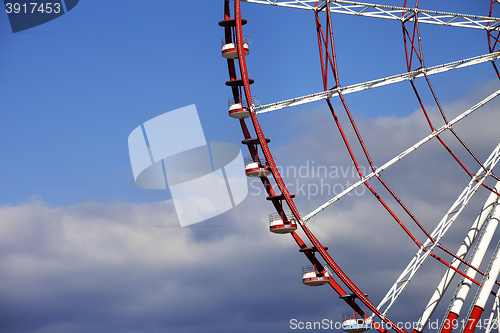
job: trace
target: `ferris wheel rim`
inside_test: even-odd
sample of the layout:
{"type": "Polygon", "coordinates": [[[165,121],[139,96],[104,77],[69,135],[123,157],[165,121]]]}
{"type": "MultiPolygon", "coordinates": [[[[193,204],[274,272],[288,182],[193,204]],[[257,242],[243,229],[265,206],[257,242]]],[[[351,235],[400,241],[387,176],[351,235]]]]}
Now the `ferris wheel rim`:
{"type": "MultiPolygon", "coordinates": [[[[373,315],[376,315],[387,323],[394,323],[386,317],[387,311],[381,313],[371,302],[340,268],[329,255],[319,241],[310,230],[305,222],[313,216],[306,215],[304,218],[301,218],[292,198],[277,169],[268,146],[262,130],[257,119],[258,110],[263,108],[263,105],[258,108],[251,102],[247,102],[249,106],[250,118],[257,134],[260,147],[271,169],[271,174],[275,180],[282,194],[275,196],[281,198],[278,206],[273,200],[273,202],[279,213],[283,213],[283,208],[281,204],[283,200],[287,204],[309,240],[312,242],[316,250],[340,279],[354,294],[358,298],[371,310],[373,311],[373,315]]],[[[250,90],[250,80],[248,76],[245,59],[246,54],[243,53],[244,47],[242,35],[242,23],[240,5],[240,0],[234,0],[235,6],[235,17],[236,27],[235,25],[238,54],[238,61],[243,84],[243,90],[240,89],[241,94],[240,99],[244,96],[247,101],[252,101],[252,96],[250,90]]],[[[446,120],[445,128],[441,130],[450,129],[452,125],[491,100],[500,94],[500,90],[494,93],[461,115],[459,119],[452,120],[451,124],[446,120]]],[[[295,232],[292,232],[292,236],[301,248],[304,244],[295,232]]],[[[325,10],[329,16],[331,13],[329,7],[330,1],[325,1],[325,10]]],[[[243,131],[246,137],[248,131],[243,125],[245,119],[240,119],[243,131]]],[[[266,180],[262,179],[263,184],[272,190],[266,176],[266,180]]],[[[398,332],[407,332],[396,325],[392,328],[398,332]]],[[[368,186],[367,180],[362,175],[362,182],[358,186],[365,184],[368,186]]],[[[376,173],[374,169],[370,178],[376,177],[383,169],[376,173]]],[[[341,287],[337,285],[335,286],[330,283],[335,290],[340,293],[341,287]]],[[[413,22],[418,26],[417,15],[419,11],[415,11],[415,18],[413,22]]],[[[338,74],[334,73],[336,83],[339,88],[338,79],[338,74]]],[[[423,57],[418,57],[423,68],[423,57]]],[[[342,100],[342,93],[339,89],[338,95],[342,100]]],[[[490,51],[489,57],[493,53],[495,57],[499,55],[490,51]]],[[[427,75],[424,71],[422,75],[428,80],[427,75]]],[[[370,161],[370,158],[367,151],[364,152],[370,161]]],[[[342,2],[346,3],[350,1],[331,1],[334,2],[342,2]]],[[[358,310],[348,303],[356,312],[358,310]]],[[[329,97],[326,97],[327,103],[329,103],[329,97]]],[[[440,134],[438,133],[431,137],[436,137],[440,134]]],[[[335,56],[333,56],[333,62],[336,61],[335,56]]],[[[337,66],[332,64],[332,69],[337,66]]],[[[326,91],[326,82],[324,77],[325,87],[326,91]]],[[[362,145],[362,140],[358,137],[358,138],[362,145]]],[[[319,1],[316,1],[316,6],[318,5],[319,1]]],[[[479,179],[477,175],[474,180],[479,179]]],[[[411,62],[408,67],[411,69],[411,62]]],[[[328,60],[332,63],[332,58],[328,60]]],[[[257,2],[255,1],[245,1],[248,2],[257,2]]],[[[345,107],[347,112],[349,112],[346,106],[345,107]]],[[[498,151],[500,146],[496,147],[498,151]]],[[[332,48],[333,46],[333,38],[332,40],[332,48]]],[[[257,145],[254,149],[257,150],[257,145]]],[[[234,97],[236,101],[236,96],[232,96],[234,97]]],[[[498,162],[498,158],[495,163],[498,162]]],[[[353,126],[355,127],[354,121],[353,126]]],[[[490,58],[488,60],[494,59],[490,58]]]]}

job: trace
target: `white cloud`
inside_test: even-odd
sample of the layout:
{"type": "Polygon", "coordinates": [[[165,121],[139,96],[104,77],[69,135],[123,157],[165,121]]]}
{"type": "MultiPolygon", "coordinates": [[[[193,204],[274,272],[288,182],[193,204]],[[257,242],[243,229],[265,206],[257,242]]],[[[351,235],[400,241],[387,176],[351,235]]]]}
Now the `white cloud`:
{"type": "MultiPolygon", "coordinates": [[[[250,189],[250,194],[244,202],[225,214],[189,228],[180,228],[172,202],[149,204],[112,203],[108,204],[85,203],[66,207],[49,207],[37,199],[16,207],[0,207],[0,327],[7,331],[18,332],[265,332],[288,331],[291,318],[305,321],[328,319],[340,322],[342,313],[350,310],[328,286],[315,288],[302,286],[300,266],[309,264],[289,236],[270,234],[266,216],[273,211],[272,205],[250,189]]],[[[309,225],[337,262],[374,302],[378,302],[418,249],[368,190],[362,195],[348,196],[312,219],[309,225]]],[[[428,230],[432,230],[467,183],[467,176],[437,142],[432,142],[381,174],[428,230]]],[[[314,160],[316,166],[337,166],[346,171],[351,164],[340,139],[332,128],[333,122],[322,107],[306,116],[289,119],[288,123],[304,130],[287,145],[273,149],[279,165],[300,167],[314,160]]],[[[418,111],[405,118],[359,119],[358,124],[377,165],[419,140],[428,131],[418,111]]],[[[445,267],[429,260],[405,292],[391,315],[396,320],[416,320],[445,267]]],[[[484,114],[468,120],[468,125],[456,128],[483,160],[499,139],[495,126],[497,115],[495,104],[484,109],[484,114]]],[[[481,205],[487,191],[482,191],[452,229],[444,242],[452,251],[457,249],[462,237],[481,205]]],[[[297,192],[296,202],[303,216],[328,199],[329,195],[306,195],[297,192]]],[[[425,237],[374,179],[370,182],[422,242],[425,237]]],[[[299,181],[303,184],[318,184],[319,177],[296,177],[289,175],[287,181],[299,181]]],[[[350,171],[344,176],[326,180],[333,184],[356,180],[350,171]]],[[[466,100],[446,108],[464,110],[472,104],[466,100]]],[[[468,159],[468,164],[475,173],[477,166],[468,159]]],[[[457,143],[450,143],[458,152],[457,143]]]]}

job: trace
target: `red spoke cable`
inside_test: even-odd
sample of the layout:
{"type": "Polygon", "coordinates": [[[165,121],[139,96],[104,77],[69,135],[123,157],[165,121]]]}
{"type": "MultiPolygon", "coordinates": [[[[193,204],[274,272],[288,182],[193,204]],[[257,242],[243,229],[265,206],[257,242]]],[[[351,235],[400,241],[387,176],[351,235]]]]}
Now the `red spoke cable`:
{"type": "MultiPolygon", "coordinates": [[[[436,104],[445,123],[448,124],[447,118],[427,74],[425,72],[424,74],[427,84],[432,94],[436,104]]],[[[415,15],[415,19],[413,25],[413,31],[417,33],[419,52],[420,68],[424,68],[422,46],[418,21],[418,15],[415,15]]],[[[456,132],[452,127],[449,129],[455,137],[479,165],[486,171],[488,170],[456,132]]],[[[453,152],[444,142],[439,136],[437,138],[444,147],[453,157],[470,177],[473,178],[473,175],[453,152]]],[[[413,89],[430,127],[434,132],[434,127],[421,100],[417,90],[412,80],[410,80],[413,89]]],[[[404,22],[403,23],[403,29],[406,33],[403,34],[405,46],[405,51],[407,54],[407,49],[406,34],[412,45],[412,55],[413,51],[417,53],[414,43],[415,35],[412,39],[409,35],[404,22]]],[[[482,186],[500,196],[498,192],[483,183],[482,186]]],[[[409,71],[411,71],[411,61],[408,65],[409,71]]],[[[500,180],[497,176],[492,175],[493,178],[500,180]]],[[[415,8],[419,5],[417,0],[415,8]]],[[[406,0],[405,5],[406,7],[406,0]]],[[[407,60],[408,62],[408,55],[407,60]]]]}
{"type": "MultiPolygon", "coordinates": [[[[413,32],[411,38],[408,31],[406,28],[405,23],[410,20],[406,20],[402,22],[403,33],[405,49],[407,63],[408,71],[411,71],[412,66],[413,52],[417,57],[421,67],[416,69],[423,68],[423,57],[421,48],[417,51],[414,41],[415,41],[415,34],[417,33],[418,21],[418,16],[416,12],[413,12],[412,17],[416,23],[413,26],[413,32]],[[408,46],[406,40],[406,35],[410,41],[411,47],[410,54],[410,58],[408,58],[408,46]]],[[[418,7],[418,0],[417,0],[415,4],[415,8],[418,7]]],[[[405,0],[404,7],[407,5],[407,1],[405,0]]],[[[421,35],[417,34],[418,39],[420,40],[420,36],[421,35]]],[[[401,14],[404,15],[405,13],[401,14]]]]}
{"type": "MultiPolygon", "coordinates": [[[[366,186],[379,201],[389,213],[403,229],[407,234],[414,242],[419,248],[423,245],[419,242],[416,238],[406,227],[393,211],[389,207],[373,188],[370,186],[368,182],[365,182],[366,186]]],[[[362,173],[356,158],[355,157],[338,118],[333,107],[327,98],[327,103],[334,118],[335,122],[345,144],[350,156],[361,178],[364,177],[362,173]]],[[[419,225],[425,232],[429,239],[430,239],[434,242],[431,236],[419,222],[415,217],[415,220],[419,225]]],[[[406,209],[406,207],[402,202],[388,186],[386,187],[397,199],[406,209]]],[[[414,216],[408,209],[406,210],[412,215],[410,216],[414,216]]],[[[382,184],[386,184],[385,183],[382,179],[382,184]]],[[[377,174],[377,178],[381,179],[377,174]]]]}
{"type": "MultiPolygon", "coordinates": [[[[488,38],[490,53],[492,53],[495,48],[496,44],[497,44],[498,38],[496,38],[493,36],[488,31],[488,37],[491,37],[497,40],[497,42],[496,40],[492,49],[491,45],[490,38],[488,38]]],[[[491,61],[492,64],[496,73],[498,78],[500,79],[500,73],[497,67],[495,62],[493,61],[491,61]]],[[[500,37],[500,34],[499,35],[500,37]]]]}
{"type": "Polygon", "coordinates": [[[331,64],[331,66],[335,80],[336,86],[340,86],[338,71],[337,60],[335,48],[334,38],[333,33],[333,29],[331,17],[330,6],[330,4],[331,3],[327,2],[327,24],[328,24],[327,28],[329,29],[330,35],[330,40],[331,48],[332,52],[331,57],[333,60],[333,64],[331,64]]]}
{"type": "MultiPolygon", "coordinates": [[[[440,103],[435,92],[428,76],[425,72],[424,76],[438,108],[440,112],[445,123],[445,124],[449,124],[448,120],[440,103]]],[[[467,145],[459,136],[453,128],[452,127],[448,130],[450,130],[456,138],[469,153],[475,160],[483,169],[483,170],[487,171],[486,167],[483,164],[472,151],[467,145]]],[[[466,171],[469,173],[467,170],[466,171]]]]}
{"type": "Polygon", "coordinates": [[[493,50],[496,46],[496,45],[500,40],[499,41],[500,36],[500,32],[497,36],[498,37],[493,36],[490,32],[489,35],[491,38],[495,39],[495,41],[493,45],[493,50]]]}
{"type": "MultiPolygon", "coordinates": [[[[322,68],[324,88],[326,91],[328,88],[328,83],[327,85],[328,77],[328,71],[326,67],[325,69],[325,65],[327,68],[328,64],[328,62],[332,68],[333,66],[332,58],[330,55],[328,46],[329,44],[328,40],[324,35],[319,18],[317,15],[315,15],[317,28],[318,32],[318,39],[320,51],[321,64],[322,68]],[[325,44],[325,59],[324,63],[323,64],[322,47],[321,41],[322,39],[324,46],[325,44]],[[329,60],[327,62],[326,59],[327,59],[329,60]],[[321,35],[321,39],[320,41],[320,37],[321,35]]],[[[329,89],[332,89],[339,85],[336,78],[334,78],[336,82],[335,86],[329,89]]]]}
{"type": "MultiPolygon", "coordinates": [[[[342,93],[339,91],[339,96],[364,153],[372,169],[375,170],[373,163],[365,144],[344,98],[342,93]]],[[[377,177],[381,183],[408,214],[417,225],[432,242],[435,242],[432,237],[406,206],[382,178],[378,174],[377,177]]],[[[365,183],[369,189],[389,213],[397,222],[418,247],[421,247],[421,245],[403,223],[371,186],[367,183],[365,183]]],[[[328,105],[333,115],[351,157],[356,167],[361,178],[363,177],[361,170],[347,140],[332,106],[328,99],[327,100],[328,105]]],[[[474,267],[448,249],[444,251],[464,263],[473,268],[474,267]]],[[[332,59],[336,65],[336,57],[333,38],[333,34],[331,34],[332,59]]],[[[465,274],[457,270],[448,263],[431,253],[431,256],[465,276],[465,274]]],[[[338,85],[338,72],[336,66],[332,68],[338,85]]],[[[329,26],[331,26],[331,20],[329,20],[329,26]]],[[[439,248],[443,248],[442,246],[438,245],[439,248]]],[[[329,32],[333,32],[331,28],[329,32]]],[[[475,271],[479,271],[476,267],[475,271]]]]}
{"type": "MultiPolygon", "coordinates": [[[[447,125],[448,121],[430,81],[426,73],[424,73],[427,83],[444,121],[447,125]]],[[[484,275],[483,271],[473,266],[462,258],[458,257],[455,253],[444,247],[438,244],[438,247],[447,253],[476,271],[482,275],[484,275]]],[[[454,129],[450,127],[450,130],[458,140],[482,168],[486,171],[486,169],[482,163],[465,143],[458,135],[454,129]]],[[[419,58],[420,62],[420,68],[424,68],[423,59],[423,54],[417,15],[415,15],[414,29],[417,31],[420,57],[419,58]]],[[[415,86],[413,80],[409,80],[430,127],[433,132],[434,128],[415,86]]],[[[454,158],[472,179],[473,176],[458,158],[438,135],[437,138],[445,148],[454,158]]],[[[406,54],[407,52],[407,47],[406,36],[407,34],[412,44],[414,44],[414,39],[410,38],[403,21],[403,29],[407,33],[403,34],[406,54]]],[[[483,183],[482,185],[490,191],[500,196],[498,192],[483,183]]],[[[416,47],[412,45],[412,50],[416,51],[416,47]]],[[[412,219],[413,219],[413,214],[408,213],[412,219]]],[[[408,67],[411,72],[411,62],[408,67]]],[[[496,180],[499,177],[492,175],[496,180]]],[[[433,243],[434,241],[430,236],[429,238],[433,243]]],[[[415,7],[419,6],[417,1],[415,7]]],[[[500,282],[496,281],[499,286],[500,282]]],[[[420,222],[414,221],[418,224],[420,222]]],[[[405,2],[405,8],[406,6],[406,0],[405,2]]]]}
{"type": "MultiPolygon", "coordinates": [[[[411,71],[411,66],[413,59],[414,52],[416,56],[420,63],[422,63],[422,60],[417,51],[414,45],[414,37],[410,37],[409,33],[405,26],[403,24],[403,32],[405,37],[407,36],[410,41],[411,46],[410,55],[408,58],[408,53],[406,41],[406,37],[405,39],[406,55],[408,71],[411,71]]],[[[414,28],[413,34],[415,34],[415,30],[414,28]]],[[[420,68],[416,68],[415,70],[416,70],[420,68]]]]}
{"type": "MultiPolygon", "coordinates": [[[[496,45],[500,40],[499,41],[500,36],[500,32],[499,31],[497,37],[493,36],[493,34],[489,31],[487,31],[488,40],[489,52],[492,53],[496,47],[496,45]],[[491,39],[492,37],[495,41],[492,47],[491,43],[491,39]]],[[[500,73],[494,61],[491,62],[493,66],[498,78],[500,79],[500,73]]],[[[492,0],[490,4],[489,17],[491,17],[493,8],[494,0],[492,0]]],[[[488,27],[490,26],[490,22],[489,21],[487,25],[488,27]]]]}
{"type": "Polygon", "coordinates": [[[499,33],[496,38],[493,34],[490,33],[492,32],[488,32],[488,36],[490,37],[489,39],[489,43],[490,53],[491,51],[491,50],[495,49],[496,45],[500,40],[499,41],[500,33],[499,33]],[[495,41],[492,47],[491,44],[491,39],[492,37],[495,41]]]}

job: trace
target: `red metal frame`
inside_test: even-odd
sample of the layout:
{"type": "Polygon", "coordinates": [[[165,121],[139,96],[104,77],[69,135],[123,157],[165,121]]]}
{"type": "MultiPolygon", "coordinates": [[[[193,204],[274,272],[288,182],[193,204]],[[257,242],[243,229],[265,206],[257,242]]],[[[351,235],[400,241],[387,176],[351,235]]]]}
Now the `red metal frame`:
{"type": "MultiPolygon", "coordinates": [[[[489,52],[492,53],[497,49],[497,44],[499,43],[500,39],[500,31],[496,32],[487,31],[488,42],[489,52]]],[[[495,2],[496,1],[492,0],[491,1],[489,12],[489,17],[492,17],[493,7],[493,6],[495,2]]],[[[492,64],[497,75],[500,80],[500,73],[494,61],[492,64]]],[[[488,28],[490,25],[490,23],[488,23],[488,28]]]]}
{"type": "MultiPolygon", "coordinates": [[[[242,85],[235,85],[231,87],[235,103],[246,100],[250,111],[250,119],[255,131],[258,143],[247,144],[251,156],[259,156],[259,149],[264,156],[281,193],[275,193],[268,177],[261,177],[262,182],[278,214],[284,217],[283,200],[301,226],[302,230],[314,247],[309,248],[295,231],[290,234],[309,260],[316,267],[323,267],[313,252],[318,252],[323,259],[342,282],[355,295],[351,298],[331,275],[329,284],[347,303],[350,307],[362,317],[366,317],[365,313],[355,301],[356,297],[378,317],[399,333],[407,332],[380,313],[374,305],[356,285],[347,276],[328,253],[324,247],[305,224],[301,223],[300,215],[288,190],[277,168],[255,113],[251,95],[250,85],[254,81],[249,79],[244,52],[240,0],[234,0],[234,18],[231,19],[229,1],[224,0],[224,18],[225,22],[231,21],[235,24],[224,24],[225,39],[235,42],[238,53],[238,59],[227,59],[230,81],[240,81],[242,85]],[[240,75],[239,80],[237,71],[240,75]]],[[[322,73],[323,86],[325,91],[340,86],[337,65],[330,7],[330,3],[327,1],[315,11],[315,18],[322,73]],[[323,29],[319,15],[323,10],[326,14],[326,30],[323,29]],[[332,73],[334,84],[330,87],[328,81],[332,73]]],[[[414,22],[406,20],[402,22],[407,68],[408,72],[424,67],[417,13],[413,13],[414,22]],[[414,25],[408,30],[410,24],[414,25]],[[413,68],[415,63],[418,68],[413,68]]],[[[340,99],[365,156],[373,172],[375,167],[365,145],[342,93],[338,92],[340,99]]],[[[418,247],[422,247],[420,243],[368,182],[364,184],[402,228],[418,247]]],[[[432,240],[431,236],[414,215],[381,177],[377,175],[379,181],[428,238],[432,240]]],[[[329,99],[327,103],[343,140],[360,177],[363,175],[335,111],[329,99]]],[[[412,79],[410,82],[431,130],[434,128],[412,79]]],[[[438,140],[470,177],[474,177],[464,165],[438,135],[438,140]]],[[[427,83],[445,123],[448,123],[445,115],[428,77],[424,74],[427,83]]],[[[451,251],[438,244],[437,246],[450,255],[484,275],[482,271],[474,267],[451,251]]],[[[434,258],[480,286],[480,283],[454,268],[446,261],[431,253],[434,258]]],[[[495,37],[488,31],[488,39],[490,47],[492,53],[500,39],[500,33],[495,37]]],[[[449,129],[475,160],[482,166],[482,164],[453,129],[449,129]]],[[[244,118],[239,120],[246,141],[252,138],[244,118]]],[[[388,332],[384,328],[378,325],[373,326],[381,332],[388,332]]],[[[483,185],[496,194],[500,195],[492,189],[483,185]]],[[[418,7],[418,0],[416,0],[414,8],[418,7]]],[[[494,63],[493,65],[498,75],[498,70],[494,63]]],[[[405,0],[405,9],[408,4],[405,0]]]]}
{"type": "MultiPolygon", "coordinates": [[[[253,110],[248,74],[246,66],[245,57],[240,51],[243,47],[240,1],[235,0],[235,27],[228,26],[224,27],[226,39],[235,37],[239,54],[237,59],[243,84],[243,89],[232,86],[233,97],[235,101],[242,101],[243,96],[247,100],[251,111],[251,120],[254,126],[261,149],[271,169],[274,178],[282,194],[283,198],[297,220],[300,221],[300,215],[294,204],[292,197],[288,191],[277,169],[259,123],[253,110]]],[[[314,245],[314,247],[321,255],[335,270],[341,273],[340,278],[349,285],[351,290],[367,301],[363,293],[347,278],[329,255],[324,248],[307,227],[302,226],[305,233],[314,245]]],[[[315,256],[314,251],[307,251],[308,247],[295,231],[290,234],[311,263],[317,267],[323,267],[315,256]]],[[[362,316],[367,316],[355,301],[355,297],[345,297],[343,298],[352,309],[362,316]]],[[[340,296],[347,296],[349,295],[331,276],[329,284],[340,296]]],[[[266,176],[260,178],[270,198],[277,195],[273,189],[269,180],[266,176]]],[[[227,59],[230,78],[232,80],[237,79],[235,60],[227,59]]],[[[282,200],[271,200],[278,214],[284,215],[282,200]]],[[[249,131],[244,119],[239,119],[245,139],[251,139],[249,131]]],[[[258,156],[258,145],[249,143],[248,148],[252,156],[258,156]]],[[[231,20],[229,2],[225,0],[225,6],[224,10],[225,14],[224,20],[231,20]]],[[[376,310],[375,306],[369,302],[371,308],[376,310]]],[[[388,320],[384,320],[389,323],[396,325],[388,320]]],[[[383,329],[378,329],[382,332],[387,332],[383,329]]]]}

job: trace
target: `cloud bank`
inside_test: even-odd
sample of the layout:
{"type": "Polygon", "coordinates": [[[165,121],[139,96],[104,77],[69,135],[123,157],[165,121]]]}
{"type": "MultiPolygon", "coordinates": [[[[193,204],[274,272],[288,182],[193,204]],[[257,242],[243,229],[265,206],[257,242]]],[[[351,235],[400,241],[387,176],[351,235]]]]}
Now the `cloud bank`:
{"type": "MultiPolygon", "coordinates": [[[[251,189],[248,198],[233,210],[191,228],[179,228],[172,201],[150,204],[113,203],[109,204],[87,203],[64,207],[49,207],[37,198],[23,205],[0,207],[0,327],[2,331],[39,333],[54,332],[280,332],[290,330],[290,320],[309,321],[328,319],[341,322],[341,314],[350,310],[328,286],[312,288],[301,284],[301,266],[309,263],[288,235],[272,235],[268,230],[267,215],[274,210],[263,194],[251,189]]],[[[367,192],[346,197],[310,221],[310,227],[343,269],[376,304],[380,300],[417,250],[415,246],[371,194],[367,192]]],[[[289,171],[286,182],[300,181],[305,191],[297,193],[296,202],[303,216],[331,197],[327,193],[306,193],[309,184],[343,184],[357,180],[351,171],[352,165],[329,115],[323,107],[308,114],[290,118],[289,125],[303,130],[286,145],[271,146],[280,166],[308,166],[300,176],[289,171]],[[339,177],[305,175],[305,170],[311,171],[314,166],[337,167],[339,177]]],[[[468,177],[438,143],[434,140],[381,174],[426,227],[431,231],[468,182],[468,177]]],[[[379,165],[417,141],[429,131],[421,114],[417,111],[405,117],[376,119],[360,118],[358,124],[374,160],[379,165]]],[[[445,267],[429,261],[410,285],[389,315],[397,321],[417,320],[445,267]]],[[[497,102],[457,126],[457,130],[483,161],[499,140],[497,102]]],[[[458,248],[462,235],[472,222],[488,193],[482,189],[442,243],[454,250],[458,248]]],[[[421,242],[425,238],[376,182],[371,181],[375,188],[417,236],[421,242]]],[[[448,134],[445,139],[467,162],[474,173],[479,168],[448,134]]],[[[462,111],[471,105],[467,99],[447,107],[450,113],[462,111]]]]}

